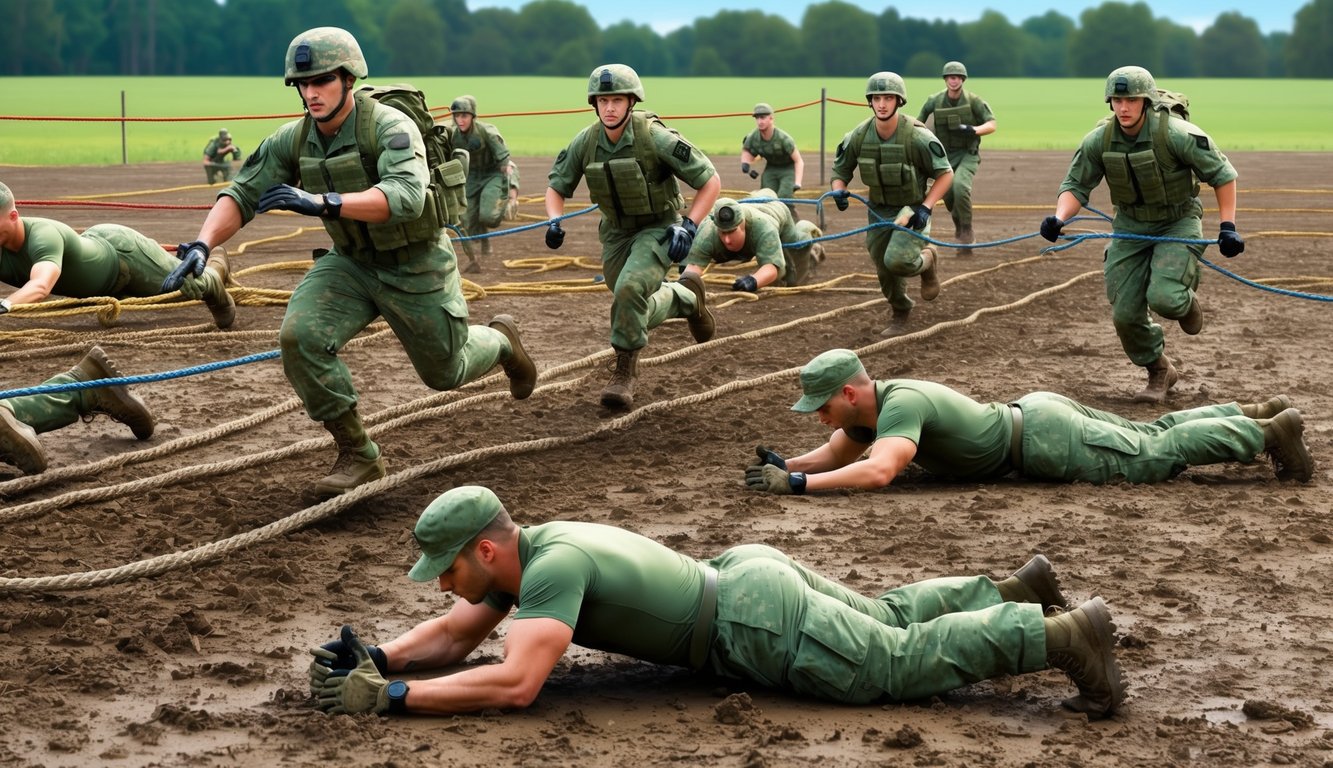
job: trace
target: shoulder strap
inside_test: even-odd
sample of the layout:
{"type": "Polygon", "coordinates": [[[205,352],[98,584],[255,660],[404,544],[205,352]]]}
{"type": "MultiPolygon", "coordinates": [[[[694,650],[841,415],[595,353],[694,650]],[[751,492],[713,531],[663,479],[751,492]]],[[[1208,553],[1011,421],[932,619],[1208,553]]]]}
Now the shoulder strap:
{"type": "Polygon", "coordinates": [[[660,162],[651,135],[651,123],[655,122],[665,128],[665,124],[655,114],[633,109],[632,117],[635,134],[634,150],[645,177],[650,181],[658,181],[660,174],[660,162]]]}
{"type": "Polygon", "coordinates": [[[356,110],[354,129],[354,134],[357,147],[367,177],[373,185],[379,181],[377,162],[381,151],[375,131],[375,110],[378,102],[370,96],[369,87],[358,90],[354,95],[356,110]]]}

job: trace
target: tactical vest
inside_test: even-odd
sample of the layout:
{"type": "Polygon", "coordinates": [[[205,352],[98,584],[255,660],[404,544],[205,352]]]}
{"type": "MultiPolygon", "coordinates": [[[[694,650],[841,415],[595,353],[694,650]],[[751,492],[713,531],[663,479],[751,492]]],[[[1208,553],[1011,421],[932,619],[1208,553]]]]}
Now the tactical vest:
{"type": "Polygon", "coordinates": [[[789,151],[785,154],[781,153],[782,144],[780,130],[774,127],[773,137],[767,141],[763,139],[760,130],[754,130],[743,143],[743,149],[756,156],[764,159],[767,167],[777,168],[782,167],[794,167],[794,162],[789,151]],[[777,152],[772,151],[776,148],[777,152]]]}
{"type": "Polygon", "coordinates": [[[629,229],[653,223],[678,212],[684,202],[673,171],[658,157],[650,132],[652,123],[667,128],[654,113],[633,109],[631,116],[634,141],[632,146],[633,156],[612,158],[602,162],[595,162],[600,121],[584,130],[583,153],[583,169],[591,199],[599,208],[604,219],[615,229],[629,229]]]}
{"type": "Polygon", "coordinates": [[[858,168],[862,181],[868,185],[871,201],[874,205],[897,207],[920,204],[926,196],[926,175],[918,172],[918,166],[925,165],[914,140],[917,126],[921,123],[899,112],[894,136],[886,141],[880,139],[872,124],[876,118],[870,117],[854,129],[849,148],[857,157],[858,168]]]}
{"type": "Polygon", "coordinates": [[[1147,109],[1145,118],[1151,123],[1142,128],[1151,138],[1151,149],[1128,153],[1110,151],[1116,128],[1113,118],[1104,120],[1102,161],[1112,202],[1118,210],[1139,221],[1151,222],[1170,221],[1181,217],[1188,209],[1189,203],[1198,195],[1199,185],[1189,167],[1181,164],[1172,153],[1169,146],[1169,112],[1147,109]]]}
{"type": "Polygon", "coordinates": [[[974,152],[980,147],[980,137],[975,134],[967,134],[957,129],[963,124],[973,124],[975,119],[971,101],[976,98],[974,94],[963,91],[957,106],[947,106],[947,96],[942,94],[937,107],[934,112],[935,134],[947,151],[963,150],[974,152]]]}
{"type": "Polygon", "coordinates": [[[490,145],[492,126],[474,119],[471,130],[465,134],[455,128],[455,136],[465,142],[470,156],[470,171],[477,171],[477,175],[492,174],[500,171],[495,158],[491,152],[490,145]]]}

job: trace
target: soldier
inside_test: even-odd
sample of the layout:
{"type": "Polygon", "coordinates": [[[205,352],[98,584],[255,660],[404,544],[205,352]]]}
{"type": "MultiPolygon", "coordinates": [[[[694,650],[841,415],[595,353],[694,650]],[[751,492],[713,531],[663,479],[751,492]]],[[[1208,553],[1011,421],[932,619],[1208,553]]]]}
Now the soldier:
{"type": "Polygon", "coordinates": [[[318,495],[336,495],[386,475],[380,447],[369,438],[356,409],[358,398],[349,370],[337,351],[379,316],[383,316],[400,340],[422,381],[433,389],[449,390],[482,376],[498,364],[504,367],[515,399],[527,398],[536,383],[536,368],[521,344],[516,324],[507,314],[495,317],[488,326],[470,325],[455,256],[437,207],[441,202],[431,186],[423,141],[416,124],[404,114],[353,91],[356,80],[367,76],[367,65],[355,37],[341,28],[319,27],[299,34],[287,47],[284,82],[297,88],[308,116],[285,124],[261,143],[240,170],[233,184],[220,192],[194,243],[181,246],[187,251],[227,241],[258,213],[280,209],[320,218],[335,247],[318,257],[290,298],[279,336],[284,371],[310,416],[332,434],[339,453],[331,472],[313,486],[318,495]],[[371,110],[376,146],[359,148],[355,120],[358,110],[371,110]],[[376,156],[377,178],[368,178],[360,153],[376,156]]]}
{"type": "MultiPolygon", "coordinates": [[[[1153,77],[1144,67],[1128,66],[1115,69],[1107,78],[1104,97],[1115,119],[1105,120],[1085,136],[1060,187],[1055,213],[1041,222],[1041,236],[1055,243],[1068,219],[1075,216],[1104,177],[1115,209],[1113,232],[1173,239],[1200,239],[1202,231],[1198,179],[1213,187],[1221,218],[1218,245],[1223,256],[1232,257],[1244,251],[1244,242],[1235,229],[1237,172],[1204,130],[1157,107],[1160,96],[1153,77]]],[[[1103,266],[1105,286],[1115,329],[1129,360],[1147,370],[1148,385],[1133,397],[1139,402],[1162,403],[1179,376],[1165,352],[1163,328],[1150,317],[1148,310],[1178,322],[1185,334],[1197,335],[1204,325],[1203,309],[1196,292],[1200,277],[1197,259],[1204,251],[1203,245],[1112,238],[1105,247],[1103,266]]]]}
{"type": "MultiPolygon", "coordinates": [[[[0,400],[0,462],[16,466],[28,474],[39,474],[48,467],[47,456],[36,434],[57,430],[81,419],[91,420],[94,415],[100,413],[129,426],[137,439],[146,440],[154,433],[155,419],[142,400],[122,385],[40,394],[26,395],[0,400]]],[[[100,347],[94,345],[72,370],[49,378],[43,385],[55,385],[122,377],[121,373],[100,347]]]]}
{"type": "Polygon", "coordinates": [[[1150,423],[1133,422],[1049,392],[1034,392],[1011,403],[982,404],[940,383],[905,379],[872,381],[854,352],[837,348],[818,355],[800,371],[803,395],[791,410],[814,414],[834,431],[827,444],[789,460],[762,446],[757,449],[758,462],[746,470],[746,482],[752,489],[784,494],[839,488],[877,489],[888,485],[913,461],[931,473],[972,481],[990,481],[1009,474],[1040,481],[1152,483],[1170,479],[1189,467],[1232,461],[1251,464],[1264,452],[1272,459],[1278,480],[1310,481],[1315,465],[1303,438],[1303,418],[1285,395],[1255,404],[1227,403],[1168,413],[1150,423]]]}
{"type": "MultiPolygon", "coordinates": [[[[516,205],[517,191],[517,168],[511,161],[507,147],[501,134],[492,124],[475,119],[477,107],[475,97],[464,95],[453,100],[451,111],[456,128],[454,142],[455,147],[469,150],[469,160],[466,191],[467,205],[463,216],[462,229],[468,235],[480,235],[499,225],[510,206],[516,205]]],[[[463,243],[470,262],[465,270],[470,273],[481,272],[481,264],[467,240],[463,243]]],[[[479,250],[482,257],[490,256],[492,243],[489,238],[480,240],[479,250]]]]}
{"type": "MultiPolygon", "coordinates": [[[[877,72],[868,79],[865,96],[873,114],[846,135],[836,149],[831,185],[836,206],[844,212],[849,204],[847,186],[856,170],[869,188],[868,222],[890,221],[929,236],[931,209],[950,189],[953,175],[945,150],[936,137],[919,122],[898,110],[907,104],[905,82],[893,72],[877,72]],[[933,180],[927,190],[927,178],[933,180]]],[[[936,251],[918,238],[882,225],[867,231],[866,244],[883,293],[892,309],[891,322],[882,335],[893,336],[906,332],[914,302],[906,295],[904,277],[921,276],[921,299],[932,302],[940,293],[936,251]]]]}
{"type": "Polygon", "coordinates": [[[212,185],[219,174],[224,182],[230,180],[232,171],[231,162],[242,160],[242,153],[240,148],[234,145],[228,130],[224,128],[219,130],[218,134],[207,143],[203,153],[203,165],[208,183],[212,185]]]}
{"type": "MultiPolygon", "coordinates": [[[[739,277],[733,282],[732,290],[754,292],[779,280],[789,287],[803,284],[814,265],[823,260],[822,243],[811,243],[798,247],[788,247],[783,244],[808,241],[821,236],[821,232],[812,222],[795,220],[787,206],[776,200],[743,204],[729,198],[718,198],[712,213],[704,222],[686,260],[686,273],[698,273],[710,263],[757,262],[757,269],[752,274],[739,277]]],[[[751,194],[756,198],[775,198],[772,189],[760,189],[751,194]]]]}
{"type": "Polygon", "coordinates": [[[570,644],[627,655],[650,662],[685,667],[838,703],[861,704],[924,699],[985,679],[1052,668],[1064,670],[1079,689],[1064,705],[1095,719],[1112,715],[1123,700],[1125,688],[1115,653],[1114,623],[1100,597],[1046,619],[1042,611],[1068,605],[1049,561],[1039,554],[1004,580],[980,576],[930,579],[868,598],[818,574],[769,546],[741,544],[703,563],[673,551],[649,538],[612,526],[564,521],[519,528],[490,489],[463,485],[441,494],[421,514],[413,532],[422,553],[408,576],[460,597],[443,617],[431,618],[382,646],[366,646],[347,625],[336,640],[311,650],[310,685],[318,707],[332,713],[444,714],[529,706],[570,644]],[[512,611],[503,660],[432,678],[388,681],[389,673],[448,668],[462,662],[512,611]]]}
{"type": "MultiPolygon", "coordinates": [[[[972,197],[973,180],[980,162],[979,154],[980,138],[996,131],[996,121],[988,104],[973,92],[963,90],[963,84],[968,78],[966,67],[958,60],[945,63],[942,73],[947,89],[930,96],[922,106],[918,118],[922,122],[934,114],[934,132],[946,150],[954,173],[954,179],[943,200],[952,217],[955,227],[955,240],[960,243],[974,243],[972,197]]],[[[972,255],[971,248],[959,248],[958,256],[972,255]]]]}
{"type": "Polygon", "coordinates": [[[551,222],[544,238],[549,248],[558,249],[566,236],[558,220],[581,178],[586,180],[591,200],[600,208],[603,275],[614,296],[611,311],[611,342],[616,354],[613,374],[600,396],[603,406],[622,409],[632,408],[638,356],[647,342],[647,332],[670,317],[686,317],[693,339],[704,343],[714,335],[714,319],[706,306],[704,284],[697,274],[684,274],[674,283],[663,283],[669,263],[685,261],[697,232],[697,225],[710,212],[722,185],[710,160],[673,129],[668,128],[652,113],[633,108],[644,99],[644,88],[635,70],[620,63],[596,67],[589,77],[587,100],[599,119],[576,135],[568,147],[560,152],[550,172],[544,207],[551,222]],[[683,220],[678,210],[684,203],[677,184],[678,177],[697,192],[683,220]]]}
{"type": "MultiPolygon", "coordinates": [[[[802,186],[804,163],[793,139],[789,134],[774,125],[774,111],[769,104],[761,102],[754,107],[753,114],[757,128],[743,139],[741,157],[741,170],[752,179],[759,178],[759,172],[751,168],[751,164],[762,157],[765,161],[760,185],[775,192],[777,197],[790,200],[802,186]]],[[[795,206],[789,206],[795,216],[795,206]]]]}
{"type": "MultiPolygon", "coordinates": [[[[110,297],[123,298],[161,295],[163,282],[179,264],[159,243],[125,226],[99,223],[79,234],[63,222],[37,217],[20,217],[12,191],[0,182],[0,281],[19,288],[0,301],[0,315],[8,313],[13,305],[40,302],[53,293],[73,298],[110,297]]],[[[207,266],[199,276],[187,274],[179,290],[185,297],[206,303],[218,328],[230,328],[235,318],[235,302],[225,288],[230,275],[225,250],[218,248],[207,258],[207,266]]]]}

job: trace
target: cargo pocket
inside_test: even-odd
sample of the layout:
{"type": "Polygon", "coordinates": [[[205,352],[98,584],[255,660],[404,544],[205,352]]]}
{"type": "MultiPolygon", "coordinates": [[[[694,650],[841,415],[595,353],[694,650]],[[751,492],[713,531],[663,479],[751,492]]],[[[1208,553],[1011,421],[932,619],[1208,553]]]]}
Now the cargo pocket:
{"type": "Polygon", "coordinates": [[[805,617],[801,625],[799,642],[790,672],[790,680],[796,691],[843,702],[858,697],[853,695],[860,692],[856,683],[868,654],[871,635],[864,623],[873,621],[830,598],[821,595],[808,598],[805,617]]]}
{"type": "Polygon", "coordinates": [[[1136,433],[1126,431],[1100,421],[1086,420],[1083,424],[1083,440],[1084,444],[1095,447],[1108,449],[1123,454],[1136,457],[1140,452],[1142,436],[1136,433]]]}

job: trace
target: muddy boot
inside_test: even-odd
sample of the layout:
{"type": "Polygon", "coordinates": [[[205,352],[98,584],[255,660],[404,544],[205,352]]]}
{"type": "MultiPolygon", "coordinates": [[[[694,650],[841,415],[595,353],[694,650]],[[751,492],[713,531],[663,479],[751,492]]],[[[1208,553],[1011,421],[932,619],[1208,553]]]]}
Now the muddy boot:
{"type": "Polygon", "coordinates": [[[1051,608],[1068,609],[1068,604],[1060,588],[1058,580],[1049,561],[1044,555],[1038,554],[1007,578],[995,583],[1003,601],[1008,602],[1039,603],[1045,612],[1051,608]]]}
{"type": "Polygon", "coordinates": [[[354,407],[335,420],[323,421],[323,427],[333,435],[339,453],[329,475],[314,483],[315,494],[326,497],[340,495],[358,486],[384,477],[386,472],[379,447],[369,438],[354,407]]]}
{"type": "Polygon", "coordinates": [[[1272,460],[1277,478],[1281,480],[1296,480],[1307,483],[1312,477],[1314,469],[1314,461],[1303,438],[1303,418],[1296,408],[1287,408],[1272,418],[1258,420],[1264,435],[1264,450],[1272,460]]]}
{"type": "Polygon", "coordinates": [[[501,333],[509,340],[511,351],[501,362],[502,367],[510,382],[510,391],[515,400],[526,399],[533,391],[537,378],[535,365],[524,349],[515,320],[507,314],[501,314],[492,319],[488,325],[501,333]]]}
{"type": "Polygon", "coordinates": [[[218,329],[228,329],[235,321],[235,301],[225,287],[229,284],[235,284],[231,280],[226,249],[219,246],[211,249],[205,268],[214,271],[218,277],[218,288],[203,297],[218,329]]]}
{"type": "Polygon", "coordinates": [[[1179,375],[1167,356],[1164,354],[1145,368],[1148,373],[1148,382],[1144,389],[1134,395],[1133,400],[1137,402],[1160,404],[1164,402],[1168,391],[1177,383],[1179,375]]]}
{"type": "Polygon", "coordinates": [[[42,473],[48,465],[46,456],[34,430],[28,425],[18,420],[8,407],[0,406],[0,462],[7,463],[16,466],[27,475],[42,473]]]}
{"type": "Polygon", "coordinates": [[[630,409],[633,404],[633,384],[637,374],[637,360],[640,350],[627,350],[616,348],[615,366],[610,379],[601,394],[601,404],[609,408],[630,409]]]}
{"type": "Polygon", "coordinates": [[[464,271],[473,274],[482,272],[482,261],[491,255],[491,249],[490,238],[479,241],[475,250],[471,249],[467,249],[468,264],[464,271]]]}
{"type": "Polygon", "coordinates": [[[894,337],[902,335],[908,332],[910,324],[911,309],[902,310],[894,308],[888,326],[881,332],[881,336],[888,337],[894,337]]]}
{"type": "Polygon", "coordinates": [[[1063,670],[1078,687],[1079,695],[1065,700],[1062,705],[1072,710],[1085,713],[1091,718],[1101,718],[1111,715],[1123,701],[1126,689],[1114,653],[1115,640],[1113,635],[1115,628],[1103,599],[1095,596],[1075,610],[1043,619],[1046,635],[1046,661],[1049,666],[1063,670]]]}
{"type": "Polygon", "coordinates": [[[934,248],[922,248],[921,255],[923,262],[923,267],[920,273],[921,281],[921,298],[925,301],[933,301],[940,294],[940,283],[936,274],[937,260],[934,248]]]}
{"type": "MultiPolygon", "coordinates": [[[[960,244],[970,244],[974,242],[974,236],[971,224],[964,225],[956,224],[956,242],[960,244]]],[[[957,255],[961,257],[971,256],[974,253],[970,247],[962,247],[957,250],[957,255]]]]}
{"type": "Polygon", "coordinates": [[[693,273],[685,273],[677,280],[694,294],[696,301],[694,313],[686,317],[690,332],[697,343],[702,343],[711,339],[715,333],[715,324],[713,316],[706,304],[705,289],[701,275],[693,273]]]}
{"type": "Polygon", "coordinates": [[[1240,404],[1243,415],[1253,419],[1270,419],[1287,409],[1293,407],[1293,403],[1287,395],[1277,395],[1261,403],[1240,404]]]}
{"type": "MultiPolygon", "coordinates": [[[[137,439],[144,440],[152,436],[155,426],[155,419],[144,402],[124,385],[118,385],[82,390],[87,413],[104,413],[116,421],[129,426],[137,439]]],[[[100,347],[94,345],[69,374],[81,382],[122,377],[121,373],[100,347]]]]}
{"type": "Polygon", "coordinates": [[[1201,332],[1204,322],[1204,314],[1201,304],[1197,297],[1192,297],[1191,304],[1186,314],[1177,320],[1182,331],[1189,335],[1196,335],[1201,332]]]}

